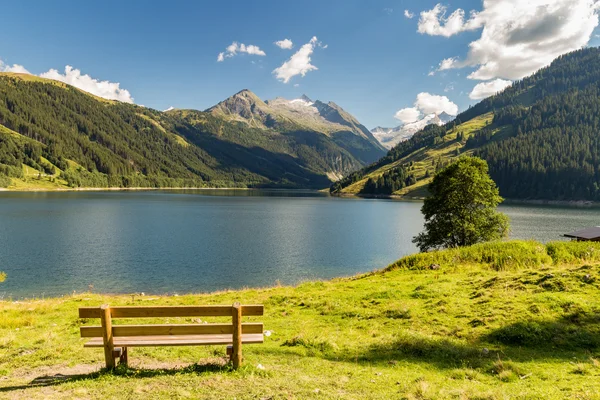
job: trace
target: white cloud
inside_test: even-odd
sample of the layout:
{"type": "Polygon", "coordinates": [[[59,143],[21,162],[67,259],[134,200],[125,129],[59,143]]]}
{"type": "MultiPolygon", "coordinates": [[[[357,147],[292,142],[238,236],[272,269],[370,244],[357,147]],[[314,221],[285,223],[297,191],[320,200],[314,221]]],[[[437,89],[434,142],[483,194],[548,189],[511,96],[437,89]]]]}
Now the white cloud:
{"type": "Polygon", "coordinates": [[[439,65],[438,71],[441,71],[451,69],[457,64],[457,58],[448,58],[442,60],[439,65]]]}
{"type": "Polygon", "coordinates": [[[286,38],[286,39],[278,41],[277,40],[274,44],[281,48],[282,49],[292,49],[293,47],[293,42],[289,39],[286,38]]]}
{"type": "Polygon", "coordinates": [[[394,11],[393,8],[384,8],[383,10],[386,14],[391,15],[393,12],[394,11]]]}
{"type": "Polygon", "coordinates": [[[242,44],[240,46],[240,52],[245,52],[245,53],[253,55],[266,56],[266,53],[259,48],[258,46],[252,45],[244,46],[246,45],[242,44]]]}
{"type": "Polygon", "coordinates": [[[299,87],[301,85],[297,83],[292,86],[296,87],[299,87]]]}
{"type": "Polygon", "coordinates": [[[394,117],[404,123],[404,124],[416,122],[419,118],[420,120],[421,112],[415,107],[411,107],[409,108],[405,108],[401,109],[395,113],[394,117]]]}
{"type": "Polygon", "coordinates": [[[457,115],[458,111],[458,107],[456,104],[449,100],[449,98],[445,96],[433,95],[426,92],[422,92],[417,95],[417,99],[415,105],[422,113],[426,114],[430,114],[434,113],[437,114],[444,112],[450,115],[457,115]]]}
{"type": "MultiPolygon", "coordinates": [[[[273,74],[275,74],[277,79],[285,83],[288,83],[292,77],[299,75],[303,77],[309,72],[318,69],[317,67],[311,64],[311,56],[314,50],[315,46],[321,46],[321,45],[316,36],[314,36],[309,42],[305,44],[285,62],[279,67],[273,70],[273,74]]],[[[327,46],[322,46],[324,48],[327,46]]]]}
{"type": "Polygon", "coordinates": [[[473,89],[469,95],[470,99],[477,100],[482,99],[493,95],[503,90],[512,84],[511,80],[496,79],[488,82],[483,82],[476,85],[473,89]]]}
{"type": "Polygon", "coordinates": [[[520,79],[547,65],[559,55],[581,48],[588,43],[595,28],[599,24],[598,12],[600,2],[595,0],[484,0],[482,12],[471,11],[469,19],[465,19],[465,11],[459,8],[446,18],[446,8],[438,3],[432,10],[422,12],[418,29],[420,33],[448,37],[466,31],[482,28],[480,38],[470,43],[468,55],[464,61],[453,58],[445,59],[440,64],[440,70],[454,68],[473,67],[477,68],[467,78],[479,80],[489,80],[499,78],[506,80],[520,79]]]}
{"type": "MultiPolygon", "coordinates": [[[[40,77],[60,81],[102,98],[130,103],[135,102],[129,91],[120,87],[120,83],[115,83],[107,81],[99,81],[86,74],[82,75],[80,70],[67,65],[64,74],[59,73],[56,69],[52,69],[39,75],[40,77]]],[[[17,64],[7,65],[0,58],[0,72],[7,72],[20,73],[34,75],[23,66],[17,64]]]]}
{"type": "MultiPolygon", "coordinates": [[[[437,4],[433,9],[421,12],[418,27],[418,32],[424,34],[449,37],[457,33],[468,30],[473,30],[481,27],[481,21],[478,17],[477,13],[472,11],[469,19],[465,21],[465,11],[459,8],[447,17],[446,16],[447,8],[441,4],[437,4]]],[[[498,0],[491,0],[498,2],[498,0]]]]}
{"type": "Polygon", "coordinates": [[[40,77],[60,81],[76,87],[87,92],[106,99],[122,101],[128,103],[133,103],[134,100],[128,90],[120,88],[120,84],[107,81],[99,81],[86,74],[82,75],[80,70],[68,65],[66,65],[64,74],[59,73],[57,70],[53,69],[39,75],[40,77]]]}
{"type": "Polygon", "coordinates": [[[415,16],[414,13],[411,12],[407,9],[405,9],[404,12],[404,16],[409,19],[411,19],[415,16]]]}
{"type": "Polygon", "coordinates": [[[10,72],[14,73],[31,74],[24,66],[16,64],[11,65],[5,64],[0,58],[0,72],[10,72]]]}
{"type": "Polygon", "coordinates": [[[444,92],[449,92],[454,90],[454,82],[449,82],[451,83],[448,83],[444,89],[444,92]]]}
{"type": "Polygon", "coordinates": [[[246,53],[251,55],[266,56],[266,53],[257,46],[255,45],[246,45],[242,43],[238,44],[237,42],[233,42],[232,44],[226,47],[226,51],[219,53],[217,58],[217,62],[224,62],[225,58],[229,58],[233,57],[239,53],[246,53]]]}
{"type": "Polygon", "coordinates": [[[165,110],[163,111],[165,112],[170,111],[175,109],[173,108],[175,107],[171,106],[169,107],[165,110]]]}
{"type": "Polygon", "coordinates": [[[424,118],[429,115],[434,114],[438,115],[444,112],[453,116],[458,114],[458,106],[445,96],[433,95],[427,92],[423,92],[418,94],[413,107],[404,108],[399,111],[393,116],[405,124],[412,123],[424,118]]]}

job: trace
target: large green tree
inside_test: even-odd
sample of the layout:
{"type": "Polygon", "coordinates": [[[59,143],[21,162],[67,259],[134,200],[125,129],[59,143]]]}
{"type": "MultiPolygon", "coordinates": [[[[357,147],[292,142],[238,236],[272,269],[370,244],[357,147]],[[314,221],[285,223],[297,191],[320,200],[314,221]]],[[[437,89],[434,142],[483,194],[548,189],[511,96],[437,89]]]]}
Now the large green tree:
{"type": "Polygon", "coordinates": [[[431,196],[425,199],[422,209],[425,219],[425,231],[416,236],[413,241],[422,252],[432,249],[472,245],[476,243],[499,239],[507,235],[509,226],[508,219],[505,215],[496,211],[496,206],[504,200],[499,195],[497,186],[488,174],[488,165],[484,160],[473,157],[462,157],[438,172],[429,186],[431,196]]]}

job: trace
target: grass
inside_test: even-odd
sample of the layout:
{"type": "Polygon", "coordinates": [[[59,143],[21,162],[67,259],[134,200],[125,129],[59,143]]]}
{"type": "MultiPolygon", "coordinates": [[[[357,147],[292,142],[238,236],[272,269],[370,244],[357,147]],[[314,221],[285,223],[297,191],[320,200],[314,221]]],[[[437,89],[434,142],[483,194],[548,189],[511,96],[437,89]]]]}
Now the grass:
{"type": "MultiPolygon", "coordinates": [[[[546,246],[535,242],[511,241],[406,257],[384,270],[350,278],[302,283],[295,287],[279,287],[176,296],[76,294],[59,298],[0,302],[0,398],[180,398],[295,399],[318,398],[381,399],[531,399],[598,398],[600,388],[600,318],[600,262],[590,255],[600,251],[600,243],[553,243],[546,246]],[[77,319],[77,307],[103,304],[122,305],[230,304],[236,301],[265,304],[265,316],[247,319],[266,323],[264,328],[272,332],[262,345],[244,346],[244,368],[233,372],[225,361],[225,346],[205,347],[135,348],[130,353],[130,367],[107,372],[100,369],[103,363],[101,349],[83,349],[78,326],[95,322],[77,319]],[[429,270],[429,263],[439,263],[440,270],[429,270]]],[[[171,318],[168,322],[189,322],[193,320],[171,318]]]]}
{"type": "MultiPolygon", "coordinates": [[[[44,173],[40,175],[40,171],[25,164],[23,164],[23,178],[11,178],[11,183],[8,187],[9,190],[23,191],[36,190],[41,190],[45,191],[50,190],[56,190],[67,189],[69,188],[66,181],[60,178],[60,169],[54,166],[56,170],[55,175],[49,175],[44,173]]],[[[53,166],[48,160],[41,156],[40,164],[47,164],[53,166]]]]}
{"type": "Polygon", "coordinates": [[[183,137],[171,132],[168,132],[160,123],[149,116],[141,113],[137,113],[138,116],[144,119],[152,124],[156,127],[167,136],[176,143],[184,147],[188,147],[189,143],[183,137]]]}
{"type": "Polygon", "coordinates": [[[12,130],[2,125],[0,125],[0,134],[3,134],[11,136],[16,139],[25,142],[34,142],[38,143],[36,141],[18,133],[18,132],[12,130]]]}
{"type": "Polygon", "coordinates": [[[53,181],[51,176],[43,176],[38,179],[38,173],[36,170],[36,173],[31,175],[26,175],[26,178],[21,179],[19,178],[11,178],[11,183],[7,189],[17,191],[46,191],[70,189],[66,181],[56,178],[53,181]]]}

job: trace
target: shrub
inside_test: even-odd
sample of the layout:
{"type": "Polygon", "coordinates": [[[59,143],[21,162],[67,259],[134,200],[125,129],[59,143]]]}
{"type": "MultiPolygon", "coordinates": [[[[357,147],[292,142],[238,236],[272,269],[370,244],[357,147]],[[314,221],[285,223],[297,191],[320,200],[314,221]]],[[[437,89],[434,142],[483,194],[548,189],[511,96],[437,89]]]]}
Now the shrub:
{"type": "Polygon", "coordinates": [[[4,188],[8,187],[11,183],[11,179],[9,177],[0,175],[0,187],[4,188]]]}
{"type": "Polygon", "coordinates": [[[526,267],[537,267],[553,262],[546,252],[546,246],[534,241],[498,241],[478,244],[471,246],[416,254],[405,257],[387,267],[386,271],[398,268],[413,269],[426,269],[432,264],[438,264],[442,267],[463,264],[469,265],[483,264],[495,270],[516,269],[526,267]]]}
{"type": "Polygon", "coordinates": [[[555,264],[600,261],[600,242],[578,242],[572,241],[570,242],[551,242],[546,245],[548,255],[550,256],[555,264]]]}

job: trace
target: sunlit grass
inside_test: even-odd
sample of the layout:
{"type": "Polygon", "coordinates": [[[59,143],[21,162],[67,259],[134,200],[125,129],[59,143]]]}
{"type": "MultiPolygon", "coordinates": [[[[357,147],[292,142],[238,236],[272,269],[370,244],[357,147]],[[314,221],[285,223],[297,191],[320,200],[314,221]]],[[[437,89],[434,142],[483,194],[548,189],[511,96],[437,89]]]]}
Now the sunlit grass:
{"type": "MultiPolygon", "coordinates": [[[[60,298],[0,302],[0,397],[15,398],[175,398],[372,398],[493,399],[516,398],[593,398],[600,390],[600,287],[598,283],[600,264],[586,254],[600,252],[600,245],[587,243],[587,252],[578,244],[549,244],[562,250],[549,256],[545,245],[534,242],[493,243],[404,258],[385,271],[343,279],[302,283],[295,287],[279,287],[176,296],[76,294],[60,298]],[[244,346],[244,368],[234,373],[225,362],[225,346],[205,347],[135,348],[130,353],[131,367],[112,373],[98,372],[104,363],[101,349],[84,349],[78,326],[98,323],[77,319],[77,307],[104,305],[133,305],[231,304],[235,301],[265,304],[265,316],[247,319],[266,323],[264,328],[272,332],[264,344],[244,346]],[[67,376],[48,386],[28,387],[35,378],[61,373],[67,376]],[[428,268],[433,262],[440,265],[439,271],[428,268]]],[[[167,322],[191,322],[195,319],[171,319],[167,322]]]]}

